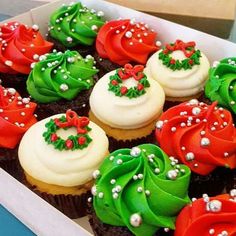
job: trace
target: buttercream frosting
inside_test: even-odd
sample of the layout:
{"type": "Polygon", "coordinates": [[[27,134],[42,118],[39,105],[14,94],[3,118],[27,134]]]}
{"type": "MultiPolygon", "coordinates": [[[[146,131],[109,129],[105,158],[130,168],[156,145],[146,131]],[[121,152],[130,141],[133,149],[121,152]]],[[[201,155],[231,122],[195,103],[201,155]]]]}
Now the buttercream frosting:
{"type": "Polygon", "coordinates": [[[78,52],[68,50],[63,53],[61,52],[54,52],[40,57],[40,61],[34,65],[34,67],[29,76],[27,82],[27,89],[30,95],[37,101],[41,103],[47,103],[57,101],[61,99],[71,100],[77,96],[81,91],[91,88],[94,83],[93,77],[98,71],[94,65],[94,61],[93,57],[89,55],[84,59],[78,52]]]}
{"type": "Polygon", "coordinates": [[[31,64],[39,60],[39,56],[49,52],[52,48],[53,44],[45,40],[40,33],[37,25],[33,25],[32,28],[18,22],[10,22],[4,24],[0,26],[0,72],[4,73],[13,74],[20,73],[25,74],[29,74],[31,69],[31,64]]]}
{"type": "Polygon", "coordinates": [[[106,58],[115,63],[119,65],[124,65],[130,62],[135,62],[139,64],[145,64],[149,55],[154,52],[158,50],[161,43],[158,41],[156,44],[156,38],[157,34],[152,30],[150,30],[148,25],[143,23],[137,23],[133,20],[126,19],[124,20],[113,20],[108,22],[102,26],[98,34],[96,41],[96,49],[98,53],[101,58],[106,58]]]}
{"type": "Polygon", "coordinates": [[[205,95],[212,101],[218,101],[219,104],[231,110],[235,115],[236,113],[236,69],[235,65],[236,61],[236,58],[226,58],[218,62],[214,62],[213,67],[210,69],[209,74],[209,79],[206,84],[205,89],[205,95]]]}
{"type": "MultiPolygon", "coordinates": [[[[108,140],[103,130],[97,125],[90,121],[88,126],[91,128],[89,135],[92,140],[87,147],[81,150],[80,149],[74,150],[58,150],[52,145],[47,143],[44,139],[43,134],[46,130],[45,125],[47,123],[52,119],[59,118],[64,114],[58,114],[45,119],[38,122],[27,131],[20,142],[18,155],[20,163],[26,173],[36,179],[45,183],[68,187],[76,186],[84,184],[91,180],[93,171],[97,169],[108,152],[108,140]]],[[[57,134],[65,138],[71,135],[75,135],[76,131],[74,127],[67,129],[61,129],[57,131],[57,134]]]]}
{"type": "MultiPolygon", "coordinates": [[[[161,114],[164,102],[165,96],[164,92],[160,85],[154,80],[148,78],[149,84],[150,82],[150,87],[145,88],[145,93],[140,96],[131,99],[125,96],[120,97],[115,95],[113,91],[109,91],[109,87],[110,77],[111,76],[116,74],[116,69],[106,74],[98,81],[94,87],[90,97],[90,106],[93,113],[97,118],[106,124],[110,126],[115,128],[128,129],[134,129],[142,127],[148,124],[157,118],[161,114]]],[[[136,86],[138,82],[132,77],[123,81],[122,84],[129,88],[136,86]]]]}
{"type": "MultiPolygon", "coordinates": [[[[183,68],[178,70],[174,70],[164,64],[162,60],[159,58],[159,54],[163,52],[166,49],[162,49],[152,55],[149,59],[146,66],[145,73],[150,76],[157,81],[158,81],[163,88],[165,92],[166,96],[173,97],[184,97],[191,96],[197,94],[202,91],[203,91],[205,83],[208,77],[208,72],[210,65],[208,60],[204,53],[201,52],[201,55],[199,59],[199,64],[195,64],[188,69],[183,68]]],[[[171,53],[171,57],[176,61],[179,60],[179,61],[183,60],[188,59],[185,54],[182,50],[176,50],[171,53]]]]}
{"type": "Polygon", "coordinates": [[[104,13],[101,11],[96,12],[94,9],[89,9],[81,4],[80,2],[75,2],[77,3],[72,3],[68,5],[65,4],[54,12],[52,14],[50,18],[49,31],[50,36],[56,39],[60,42],[67,47],[73,47],[79,44],[86,45],[92,45],[94,42],[97,35],[97,32],[104,23],[103,17],[104,13]]]}
{"type": "Polygon", "coordinates": [[[24,133],[28,130],[30,126],[37,122],[37,121],[34,115],[34,112],[36,108],[36,104],[32,102],[31,103],[29,98],[22,98],[16,90],[12,88],[4,88],[0,85],[0,148],[8,148],[12,149],[16,147],[24,133]]]}
{"type": "Polygon", "coordinates": [[[185,102],[171,108],[162,114],[159,120],[156,124],[156,136],[161,148],[169,155],[173,156],[183,163],[189,166],[193,172],[195,172],[201,175],[207,175],[217,167],[222,166],[229,168],[236,168],[236,130],[234,126],[231,114],[228,110],[218,107],[216,102],[210,105],[208,105],[195,99],[185,102]]]}
{"type": "Polygon", "coordinates": [[[176,165],[175,158],[170,158],[158,147],[152,144],[144,144],[130,149],[123,149],[117,150],[112,153],[104,160],[99,169],[94,172],[94,176],[96,180],[94,187],[92,188],[93,200],[93,204],[97,217],[104,223],[115,226],[126,226],[135,236],[141,236],[145,235],[150,236],[154,235],[157,230],[162,227],[175,229],[175,218],[178,213],[189,201],[187,192],[190,176],[190,171],[188,167],[184,165],[176,165]]]}

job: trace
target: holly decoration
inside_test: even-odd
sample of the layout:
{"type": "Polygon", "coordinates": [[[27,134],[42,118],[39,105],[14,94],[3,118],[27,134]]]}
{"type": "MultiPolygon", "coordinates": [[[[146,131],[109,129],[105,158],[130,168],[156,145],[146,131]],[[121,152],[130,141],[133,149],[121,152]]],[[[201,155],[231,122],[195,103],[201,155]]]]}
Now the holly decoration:
{"type": "Polygon", "coordinates": [[[159,53],[159,59],[162,60],[162,63],[169,68],[173,70],[178,70],[185,69],[183,70],[191,69],[194,65],[198,65],[200,64],[200,60],[201,54],[200,50],[195,50],[195,42],[188,42],[186,43],[181,40],[175,40],[177,41],[173,44],[167,44],[163,50],[159,53]],[[186,57],[186,59],[180,60],[176,60],[170,56],[173,51],[179,50],[183,51],[183,52],[186,57]]]}
{"type": "Polygon", "coordinates": [[[109,88],[108,90],[113,92],[117,96],[125,96],[131,99],[131,98],[135,98],[140,96],[146,93],[145,88],[150,87],[150,85],[145,74],[143,72],[144,68],[145,67],[141,65],[137,65],[133,67],[131,64],[127,64],[122,68],[117,69],[115,75],[110,76],[109,88]],[[122,84],[124,80],[127,80],[131,78],[133,78],[138,82],[136,86],[128,88],[122,84]]]}
{"type": "Polygon", "coordinates": [[[47,131],[43,133],[43,136],[46,142],[53,145],[55,149],[64,150],[72,150],[83,149],[87,147],[92,140],[88,134],[88,132],[92,129],[88,127],[89,121],[90,120],[86,117],[79,117],[74,111],[70,110],[66,111],[66,116],[63,116],[59,118],[52,119],[44,125],[47,129],[47,131]],[[60,128],[67,129],[72,127],[76,127],[77,134],[68,136],[66,140],[65,140],[59,136],[56,133],[60,128]]]}

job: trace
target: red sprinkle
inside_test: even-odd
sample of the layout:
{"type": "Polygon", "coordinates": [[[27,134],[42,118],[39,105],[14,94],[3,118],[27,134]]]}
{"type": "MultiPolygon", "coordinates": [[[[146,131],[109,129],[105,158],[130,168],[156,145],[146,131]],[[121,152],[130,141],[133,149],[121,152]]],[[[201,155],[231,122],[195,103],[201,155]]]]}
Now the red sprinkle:
{"type": "Polygon", "coordinates": [[[118,82],[116,80],[112,80],[111,82],[113,86],[114,84],[114,86],[118,85],[118,82]]]}
{"type": "Polygon", "coordinates": [[[170,50],[167,49],[163,50],[164,55],[165,54],[168,54],[170,52],[168,51],[170,50]]]}
{"type": "Polygon", "coordinates": [[[138,84],[137,89],[138,90],[140,91],[144,89],[144,86],[142,84],[138,84]]]}
{"type": "Polygon", "coordinates": [[[56,133],[52,133],[51,136],[51,141],[54,142],[58,139],[58,137],[56,133]]]}
{"type": "Polygon", "coordinates": [[[84,137],[79,137],[78,140],[79,145],[83,145],[86,141],[86,138],[84,137]]]}
{"type": "Polygon", "coordinates": [[[67,148],[69,149],[73,148],[74,145],[72,140],[69,139],[65,141],[67,142],[65,143],[67,148]]]}
{"type": "Polygon", "coordinates": [[[170,62],[170,64],[175,64],[176,60],[175,62],[175,59],[171,59],[170,62]]]}
{"type": "Polygon", "coordinates": [[[190,65],[193,65],[193,60],[190,59],[189,62],[190,65]]]}
{"type": "Polygon", "coordinates": [[[120,91],[122,95],[126,94],[128,90],[126,86],[122,86],[120,89],[120,91]]]}

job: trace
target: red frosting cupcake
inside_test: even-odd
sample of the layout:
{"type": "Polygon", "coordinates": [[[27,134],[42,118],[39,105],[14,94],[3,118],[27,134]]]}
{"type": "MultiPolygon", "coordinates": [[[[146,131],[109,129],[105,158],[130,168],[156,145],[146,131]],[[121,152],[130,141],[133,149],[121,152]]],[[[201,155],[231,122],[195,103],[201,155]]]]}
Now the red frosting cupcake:
{"type": "Polygon", "coordinates": [[[26,75],[30,73],[32,63],[38,61],[39,56],[49,52],[52,48],[53,44],[43,39],[42,35],[40,34],[39,29],[37,25],[33,25],[32,28],[18,22],[10,22],[4,24],[0,26],[0,75],[3,82],[4,86],[9,87],[16,86],[21,82],[22,78],[16,78],[21,76],[18,75],[26,74],[26,75]],[[18,76],[12,76],[16,74],[18,76]]]}
{"type": "MultiPolygon", "coordinates": [[[[191,100],[192,101],[182,103],[169,109],[164,113],[162,115],[156,125],[156,137],[161,147],[167,154],[176,158],[182,163],[186,164],[197,175],[199,180],[200,176],[205,176],[208,180],[210,176],[217,167],[226,167],[232,169],[236,168],[236,130],[233,123],[231,113],[225,109],[216,107],[217,103],[216,102],[210,105],[200,102],[195,99],[191,100]]],[[[204,183],[206,187],[208,186],[204,183]]]]}
{"type": "Polygon", "coordinates": [[[143,23],[137,23],[133,20],[126,19],[124,20],[116,20],[110,21],[101,27],[97,36],[96,43],[96,47],[97,53],[95,56],[101,68],[106,72],[113,70],[128,63],[139,64],[145,64],[147,60],[149,55],[158,50],[161,45],[159,41],[156,42],[157,33],[154,32],[154,30],[150,30],[147,24],[143,23]]]}
{"type": "Polygon", "coordinates": [[[192,204],[187,206],[182,210],[177,218],[175,236],[211,236],[236,236],[236,189],[233,190],[231,190],[230,194],[225,194],[210,198],[206,195],[202,198],[194,201],[192,204]]]}
{"type": "Polygon", "coordinates": [[[16,164],[18,144],[20,141],[24,133],[28,130],[30,126],[37,122],[37,121],[34,115],[34,112],[36,108],[36,104],[31,102],[29,98],[22,98],[15,89],[11,88],[6,89],[0,86],[0,166],[6,170],[14,175],[15,174],[15,170],[17,166],[16,164]]]}

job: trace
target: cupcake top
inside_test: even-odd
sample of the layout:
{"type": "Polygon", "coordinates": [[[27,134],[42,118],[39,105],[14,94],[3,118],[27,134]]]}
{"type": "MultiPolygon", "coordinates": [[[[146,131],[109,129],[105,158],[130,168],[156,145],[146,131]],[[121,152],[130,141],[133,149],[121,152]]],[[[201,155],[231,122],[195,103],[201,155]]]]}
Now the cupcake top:
{"type": "Polygon", "coordinates": [[[84,184],[92,179],[92,172],[97,169],[101,162],[108,152],[108,140],[103,130],[98,126],[86,117],[79,117],[74,111],[69,110],[64,114],[58,114],[42,120],[34,125],[26,132],[21,141],[18,152],[20,163],[24,170],[32,177],[45,183],[68,187],[70,187],[84,184]]]}
{"type": "Polygon", "coordinates": [[[157,34],[152,30],[150,30],[148,25],[144,23],[137,23],[133,20],[126,19],[124,20],[114,20],[110,21],[103,26],[100,30],[97,37],[96,42],[96,48],[98,53],[101,58],[106,58],[115,63],[122,66],[130,62],[134,62],[138,64],[145,64],[149,55],[157,50],[161,44],[158,40],[156,43],[156,38],[157,34]]]}
{"type": "Polygon", "coordinates": [[[96,12],[94,9],[89,9],[87,8],[79,2],[69,4],[65,6],[65,4],[54,12],[52,14],[50,18],[49,31],[50,36],[54,38],[67,47],[73,47],[80,44],[85,45],[92,45],[97,35],[97,32],[104,23],[103,17],[104,13],[101,11],[96,12]]]}
{"type": "Polygon", "coordinates": [[[190,171],[188,167],[184,165],[177,165],[178,161],[173,158],[169,158],[160,148],[152,144],[144,144],[130,149],[121,149],[113,152],[104,160],[99,169],[95,171],[93,175],[96,179],[95,185],[92,189],[93,199],[93,206],[99,219],[104,223],[115,226],[126,226],[131,232],[137,236],[141,236],[145,235],[149,236],[153,235],[159,228],[163,227],[175,229],[175,217],[178,213],[189,201],[187,192],[190,176],[190,171]]]}
{"type": "Polygon", "coordinates": [[[209,61],[203,53],[199,50],[195,49],[195,42],[188,42],[186,43],[180,40],[176,40],[173,44],[167,44],[164,48],[160,50],[151,56],[148,61],[146,67],[145,72],[151,76],[160,83],[164,90],[166,95],[170,97],[185,97],[194,95],[202,91],[207,78],[208,78],[208,71],[210,67],[209,61]]]}
{"type": "Polygon", "coordinates": [[[190,205],[187,206],[182,210],[177,218],[175,236],[200,236],[198,235],[207,236],[234,236],[236,233],[236,189],[234,189],[228,194],[221,195],[214,197],[208,197],[205,193],[203,198],[196,200],[190,205]]]}
{"type": "Polygon", "coordinates": [[[165,97],[163,90],[157,82],[147,77],[143,72],[143,66],[139,65],[133,67],[129,63],[123,68],[117,69],[106,74],[98,81],[94,87],[90,97],[90,106],[92,111],[97,118],[106,124],[112,126],[110,127],[125,129],[134,129],[142,127],[148,124],[159,116],[162,111],[165,97]]]}
{"type": "Polygon", "coordinates": [[[205,89],[205,95],[212,101],[218,101],[219,104],[229,109],[235,114],[236,114],[236,69],[235,65],[236,61],[236,58],[225,58],[219,62],[215,62],[209,72],[209,79],[206,84],[205,89]]]}
{"type": "Polygon", "coordinates": [[[36,108],[36,104],[32,102],[31,103],[29,98],[22,98],[14,88],[8,88],[6,89],[0,86],[0,148],[8,148],[12,149],[16,147],[24,133],[28,130],[30,126],[37,122],[37,121],[34,115],[34,112],[36,108]]]}
{"type": "Polygon", "coordinates": [[[98,71],[94,65],[95,63],[93,57],[89,55],[84,59],[79,53],[75,51],[70,51],[68,50],[63,53],[54,51],[54,52],[40,57],[39,62],[33,65],[33,69],[30,74],[27,81],[27,89],[30,95],[37,101],[41,103],[47,103],[57,101],[61,99],[71,100],[74,98],[83,90],[91,88],[94,83],[93,77],[98,71]]]}
{"type": "Polygon", "coordinates": [[[33,25],[32,28],[18,22],[10,22],[4,24],[0,26],[0,73],[16,74],[15,73],[29,74],[31,69],[30,64],[38,60],[40,55],[44,54],[50,51],[53,45],[53,44],[43,39],[42,35],[40,34],[39,29],[37,25],[33,25]]]}
{"type": "Polygon", "coordinates": [[[189,166],[192,171],[202,175],[207,175],[217,167],[220,166],[224,166],[228,168],[236,168],[236,130],[233,123],[231,113],[225,109],[217,107],[217,103],[215,101],[212,105],[208,105],[195,99],[194,99],[187,102],[182,103],[169,109],[164,113],[162,115],[156,125],[156,137],[162,149],[169,155],[173,156],[183,163],[189,166]]]}

